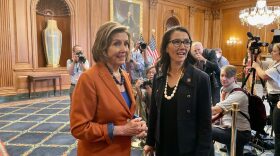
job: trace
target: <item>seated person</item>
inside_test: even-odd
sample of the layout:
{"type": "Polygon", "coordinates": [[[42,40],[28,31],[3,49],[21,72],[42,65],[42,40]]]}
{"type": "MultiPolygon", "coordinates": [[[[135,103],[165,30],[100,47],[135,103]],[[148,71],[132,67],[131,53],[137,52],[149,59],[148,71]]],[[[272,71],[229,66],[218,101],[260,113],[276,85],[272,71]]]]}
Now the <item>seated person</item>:
{"type": "MultiPolygon", "coordinates": [[[[222,86],[221,91],[221,101],[212,107],[212,116],[218,116],[220,112],[224,114],[221,120],[221,125],[212,128],[212,136],[213,140],[221,143],[226,145],[228,154],[230,152],[231,136],[231,128],[232,118],[231,113],[227,110],[230,110],[233,102],[239,103],[239,109],[249,117],[248,106],[248,96],[242,91],[231,91],[235,88],[240,88],[236,83],[236,74],[237,70],[235,66],[229,65],[225,65],[227,66],[222,67],[220,77],[222,86]]],[[[237,130],[236,145],[236,156],[242,156],[243,154],[244,145],[248,143],[250,139],[251,134],[250,130],[251,130],[249,121],[240,113],[237,113],[236,126],[237,130]]],[[[214,153],[214,147],[213,150],[214,153]]]]}

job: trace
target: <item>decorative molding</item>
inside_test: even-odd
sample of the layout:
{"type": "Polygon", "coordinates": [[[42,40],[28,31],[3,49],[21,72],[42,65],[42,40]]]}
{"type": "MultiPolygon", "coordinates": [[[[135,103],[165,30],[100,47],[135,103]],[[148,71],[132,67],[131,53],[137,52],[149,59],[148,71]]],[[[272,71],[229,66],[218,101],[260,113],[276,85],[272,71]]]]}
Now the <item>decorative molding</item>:
{"type": "Polygon", "coordinates": [[[158,1],[159,0],[150,0],[150,6],[156,7],[155,6],[157,5],[158,1]]]}
{"type": "Polygon", "coordinates": [[[209,2],[210,1],[210,3],[215,4],[219,3],[230,2],[235,1],[237,0],[196,0],[194,1],[203,2],[209,2]]]}
{"type": "Polygon", "coordinates": [[[212,14],[211,10],[205,10],[204,15],[205,13],[205,20],[211,20],[212,18],[212,14]]]}
{"type": "Polygon", "coordinates": [[[197,8],[191,6],[189,9],[190,14],[190,18],[191,16],[192,18],[197,10],[197,8]]]}
{"type": "Polygon", "coordinates": [[[11,25],[12,21],[11,16],[9,16],[10,5],[11,0],[1,0],[0,3],[0,28],[1,32],[0,47],[0,73],[0,88],[7,88],[12,87],[14,86],[13,75],[13,62],[12,57],[13,59],[12,52],[12,43],[11,39],[12,39],[11,29],[11,25]]]}
{"type": "Polygon", "coordinates": [[[70,10],[65,0],[39,0],[36,6],[36,12],[39,14],[46,16],[70,16],[70,10]]]}
{"type": "Polygon", "coordinates": [[[220,10],[212,10],[212,12],[214,20],[219,19],[221,19],[221,14],[220,10]]]}
{"type": "MultiPolygon", "coordinates": [[[[37,42],[37,31],[36,16],[36,12],[37,4],[38,4],[40,0],[31,0],[30,5],[30,23],[27,24],[31,26],[31,37],[32,47],[29,48],[33,50],[32,52],[33,64],[33,69],[37,69],[38,67],[38,62],[37,57],[38,59],[37,42]]],[[[72,0],[63,0],[67,6],[68,6],[71,20],[71,41],[72,45],[75,45],[76,31],[76,17],[74,9],[74,5],[72,0]]]]}

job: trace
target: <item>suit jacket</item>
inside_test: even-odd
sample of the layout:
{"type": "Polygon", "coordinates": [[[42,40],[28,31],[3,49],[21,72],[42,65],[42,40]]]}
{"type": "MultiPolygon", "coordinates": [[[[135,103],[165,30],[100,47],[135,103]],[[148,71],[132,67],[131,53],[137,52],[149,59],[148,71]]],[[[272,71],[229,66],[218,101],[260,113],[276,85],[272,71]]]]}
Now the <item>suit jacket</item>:
{"type": "MultiPolygon", "coordinates": [[[[179,82],[179,83],[176,95],[174,98],[177,98],[177,126],[178,138],[179,152],[182,154],[189,154],[199,156],[205,156],[209,155],[212,143],[211,129],[211,104],[210,83],[209,76],[205,73],[189,64],[185,68],[184,75],[179,82]]],[[[150,108],[148,129],[147,144],[151,146],[156,146],[160,144],[160,124],[161,106],[164,90],[166,80],[166,76],[158,74],[154,77],[153,86],[153,92],[151,100],[151,108],[150,108]]]]}
{"type": "Polygon", "coordinates": [[[207,58],[207,61],[204,67],[203,71],[204,71],[209,75],[211,73],[215,72],[216,74],[220,74],[220,69],[218,65],[218,61],[215,51],[210,49],[204,49],[202,55],[206,60],[207,58]]]}
{"type": "Polygon", "coordinates": [[[131,107],[129,108],[117,87],[111,75],[106,67],[103,63],[98,63],[82,74],[79,79],[73,94],[70,115],[70,120],[71,132],[74,137],[78,139],[78,155],[83,156],[88,156],[92,155],[96,156],[100,155],[101,156],[111,155],[118,156],[130,156],[131,141],[131,137],[121,136],[115,136],[111,139],[108,133],[108,123],[112,123],[115,125],[124,125],[128,119],[132,119],[135,109],[135,101],[130,81],[126,72],[122,72],[125,79],[125,86],[131,101],[131,107]]]}
{"type": "Polygon", "coordinates": [[[217,57],[215,51],[211,49],[204,49],[203,54],[202,54],[207,60],[206,64],[205,65],[205,69],[202,71],[205,71],[210,77],[211,85],[212,89],[218,88],[217,90],[219,91],[221,86],[222,86],[220,82],[220,69],[217,57]],[[213,75],[213,76],[210,75],[214,74],[213,75]]]}

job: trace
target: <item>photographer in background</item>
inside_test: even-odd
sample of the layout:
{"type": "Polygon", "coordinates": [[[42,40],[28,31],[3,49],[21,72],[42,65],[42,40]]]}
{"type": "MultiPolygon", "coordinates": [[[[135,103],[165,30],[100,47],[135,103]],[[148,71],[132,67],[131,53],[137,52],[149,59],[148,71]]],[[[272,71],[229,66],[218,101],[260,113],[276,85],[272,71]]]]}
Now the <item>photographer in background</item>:
{"type": "Polygon", "coordinates": [[[276,43],[275,45],[274,43],[273,49],[271,53],[272,59],[272,61],[261,61],[257,60],[257,62],[253,61],[252,68],[256,69],[256,73],[262,80],[266,80],[266,84],[268,95],[268,100],[269,102],[271,107],[270,112],[270,116],[272,116],[272,123],[275,135],[275,155],[280,155],[280,142],[279,144],[280,138],[280,129],[279,127],[280,125],[276,123],[277,119],[278,121],[279,119],[273,117],[280,116],[275,113],[279,113],[279,111],[274,111],[277,103],[279,101],[280,95],[280,43],[276,43]],[[262,67],[267,67],[268,65],[268,69],[262,69],[262,67]]]}
{"type": "Polygon", "coordinates": [[[145,73],[144,73],[146,69],[151,63],[151,62],[148,57],[146,53],[147,53],[147,44],[143,42],[137,42],[135,45],[134,49],[132,50],[129,62],[126,65],[126,71],[130,74],[131,80],[133,84],[140,78],[144,78],[145,77],[145,73]]]}
{"type": "Polygon", "coordinates": [[[146,121],[148,121],[148,114],[150,107],[150,103],[152,91],[152,84],[153,78],[156,72],[156,70],[154,66],[151,66],[147,68],[146,73],[147,78],[143,79],[138,79],[135,84],[135,87],[137,94],[136,98],[138,103],[139,104],[137,110],[138,108],[138,115],[144,119],[146,121]]]}
{"type": "Polygon", "coordinates": [[[70,101],[72,98],[72,93],[79,78],[82,73],[88,69],[89,69],[89,63],[85,56],[83,54],[83,50],[81,46],[79,45],[75,45],[72,49],[72,59],[68,59],[67,62],[67,69],[71,77],[71,85],[69,93],[70,93],[70,101]]]}

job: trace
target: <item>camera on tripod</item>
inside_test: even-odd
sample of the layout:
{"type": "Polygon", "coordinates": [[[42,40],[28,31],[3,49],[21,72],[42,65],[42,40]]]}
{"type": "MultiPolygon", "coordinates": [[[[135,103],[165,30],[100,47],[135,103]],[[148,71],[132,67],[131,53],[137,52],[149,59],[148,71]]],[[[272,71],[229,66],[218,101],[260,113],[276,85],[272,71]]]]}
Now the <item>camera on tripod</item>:
{"type": "Polygon", "coordinates": [[[258,36],[252,36],[254,35],[250,32],[247,32],[247,35],[249,39],[251,42],[249,49],[251,53],[252,54],[259,55],[257,54],[261,53],[261,51],[260,47],[267,47],[269,44],[266,42],[262,42],[260,41],[260,37],[258,36]]]}

